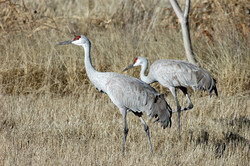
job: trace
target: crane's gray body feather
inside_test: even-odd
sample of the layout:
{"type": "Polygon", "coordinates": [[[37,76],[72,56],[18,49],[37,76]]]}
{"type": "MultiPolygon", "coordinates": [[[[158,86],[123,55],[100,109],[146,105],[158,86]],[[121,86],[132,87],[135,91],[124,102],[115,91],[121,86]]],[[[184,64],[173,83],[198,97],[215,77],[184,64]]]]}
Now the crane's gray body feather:
{"type": "MultiPolygon", "coordinates": [[[[148,115],[150,119],[154,117],[158,117],[160,122],[162,123],[162,127],[165,128],[169,125],[171,114],[170,116],[171,109],[168,104],[165,100],[161,98],[156,97],[160,95],[152,87],[140,80],[132,77],[116,73],[109,72],[104,74],[106,74],[108,78],[105,87],[106,87],[105,91],[108,95],[112,101],[120,110],[124,110],[136,112],[144,112],[148,115]]],[[[125,114],[122,111],[121,114],[125,114]]]]}
{"type": "Polygon", "coordinates": [[[159,82],[159,83],[168,88],[173,87],[192,87],[193,91],[202,90],[207,91],[210,95],[211,97],[213,90],[217,93],[216,85],[214,80],[207,70],[198,67],[192,64],[185,61],[178,60],[174,60],[164,59],[163,60],[159,60],[154,62],[151,66],[149,72],[148,77],[153,78],[159,82]]]}

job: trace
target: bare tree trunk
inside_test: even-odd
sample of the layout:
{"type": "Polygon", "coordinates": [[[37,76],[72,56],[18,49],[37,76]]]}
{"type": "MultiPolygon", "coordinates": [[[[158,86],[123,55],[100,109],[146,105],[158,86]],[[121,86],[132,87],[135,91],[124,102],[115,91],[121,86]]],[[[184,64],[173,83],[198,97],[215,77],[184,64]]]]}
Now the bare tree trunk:
{"type": "Polygon", "coordinates": [[[183,14],[183,12],[180,7],[177,1],[175,0],[170,0],[170,2],[180,22],[182,30],[182,34],[183,38],[184,46],[186,54],[186,56],[189,62],[198,66],[200,66],[200,65],[196,59],[193,52],[192,46],[190,34],[189,23],[188,17],[189,19],[190,4],[190,0],[186,0],[185,10],[183,14]]]}

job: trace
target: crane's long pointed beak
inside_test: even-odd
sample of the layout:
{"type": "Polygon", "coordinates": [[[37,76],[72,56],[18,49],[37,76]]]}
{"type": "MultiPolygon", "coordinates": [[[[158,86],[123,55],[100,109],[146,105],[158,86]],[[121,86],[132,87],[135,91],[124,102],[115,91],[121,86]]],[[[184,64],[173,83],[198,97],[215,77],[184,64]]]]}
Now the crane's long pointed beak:
{"type": "Polygon", "coordinates": [[[134,63],[131,64],[123,70],[123,72],[133,67],[134,63]]]}
{"type": "Polygon", "coordinates": [[[60,42],[56,45],[61,45],[72,44],[72,40],[70,40],[68,41],[60,42]]]}

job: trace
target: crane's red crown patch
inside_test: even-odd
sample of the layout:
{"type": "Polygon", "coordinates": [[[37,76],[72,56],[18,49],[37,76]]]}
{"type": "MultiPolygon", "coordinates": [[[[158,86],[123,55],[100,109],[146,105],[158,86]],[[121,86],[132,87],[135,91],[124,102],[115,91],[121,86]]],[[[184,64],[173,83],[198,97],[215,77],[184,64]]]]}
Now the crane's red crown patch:
{"type": "Polygon", "coordinates": [[[136,57],[134,61],[135,64],[138,58],[136,57]]]}
{"type": "Polygon", "coordinates": [[[81,37],[82,36],[78,36],[74,38],[74,41],[80,39],[81,37]]]}

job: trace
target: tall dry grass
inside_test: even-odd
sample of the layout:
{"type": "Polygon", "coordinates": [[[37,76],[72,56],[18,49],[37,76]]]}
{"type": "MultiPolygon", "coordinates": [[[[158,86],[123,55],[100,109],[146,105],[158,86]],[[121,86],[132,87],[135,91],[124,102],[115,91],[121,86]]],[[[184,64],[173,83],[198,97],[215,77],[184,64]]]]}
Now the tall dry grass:
{"type": "MultiPolygon", "coordinates": [[[[185,59],[182,38],[177,17],[168,3],[160,0],[156,1],[97,0],[93,1],[32,1],[28,0],[18,1],[5,0],[0,2],[0,33],[2,37],[0,44],[0,134],[0,165],[153,165],[248,165],[250,153],[249,149],[250,131],[250,108],[249,96],[250,91],[249,52],[249,3],[243,0],[233,1],[220,0],[216,1],[192,1],[192,7],[190,17],[191,34],[195,53],[202,67],[206,68],[217,81],[219,96],[210,98],[203,92],[194,93],[190,90],[194,108],[188,112],[182,113],[181,126],[182,140],[178,141],[177,130],[177,116],[173,115],[173,128],[162,130],[158,125],[148,121],[155,155],[151,158],[145,133],[139,119],[132,114],[128,115],[129,134],[127,140],[125,155],[121,154],[121,146],[123,135],[123,124],[121,115],[107,95],[97,92],[86,76],[84,65],[84,54],[81,48],[73,46],[57,46],[56,43],[73,38],[75,35],[84,34],[92,41],[92,60],[96,69],[100,71],[112,71],[121,73],[122,69],[132,62],[136,56],[142,55],[148,58],[150,63],[158,59],[185,59]]],[[[167,100],[174,109],[176,103],[167,89],[156,83],[151,85],[164,94],[167,100]]],[[[126,73],[135,77],[139,77],[139,67],[126,73]]],[[[180,92],[179,97],[182,105],[188,104],[180,92]]]]}

